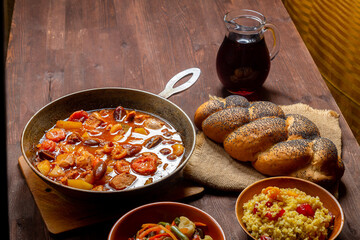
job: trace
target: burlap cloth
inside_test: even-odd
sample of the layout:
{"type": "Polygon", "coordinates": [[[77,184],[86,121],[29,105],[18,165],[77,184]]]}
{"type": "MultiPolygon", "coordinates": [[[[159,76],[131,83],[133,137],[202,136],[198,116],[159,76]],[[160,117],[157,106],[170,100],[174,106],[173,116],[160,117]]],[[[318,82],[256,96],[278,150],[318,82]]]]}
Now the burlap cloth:
{"type": "MultiPolygon", "coordinates": [[[[218,144],[209,139],[200,131],[197,134],[196,144],[194,152],[184,169],[183,173],[185,178],[187,178],[206,186],[216,189],[226,191],[241,191],[247,186],[261,179],[265,178],[265,176],[255,170],[250,163],[244,163],[236,161],[226,153],[221,144],[218,144]]],[[[308,118],[318,126],[321,136],[329,139],[333,141],[337,148],[339,156],[341,156],[341,130],[339,124],[339,116],[335,111],[329,110],[322,110],[314,109],[305,104],[300,103],[292,105],[281,106],[285,113],[286,114],[300,114],[308,118]]]]}

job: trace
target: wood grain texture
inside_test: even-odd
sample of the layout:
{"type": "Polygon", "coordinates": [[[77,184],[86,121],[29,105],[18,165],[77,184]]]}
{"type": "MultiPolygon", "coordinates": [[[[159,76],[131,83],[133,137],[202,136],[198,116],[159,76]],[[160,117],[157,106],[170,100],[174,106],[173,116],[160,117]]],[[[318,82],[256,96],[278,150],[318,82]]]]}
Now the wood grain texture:
{"type": "MultiPolygon", "coordinates": [[[[71,232],[61,236],[53,236],[48,232],[19,168],[17,160],[21,154],[19,141],[23,127],[34,113],[47,103],[69,93],[89,88],[114,86],[140,89],[155,93],[161,92],[169,79],[178,72],[191,67],[200,67],[202,73],[197,83],[188,90],[169,98],[179,106],[192,118],[197,107],[208,99],[209,94],[224,97],[229,95],[222,87],[217,77],[215,66],[216,54],[226,32],[222,20],[226,11],[239,8],[247,8],[260,11],[279,28],[281,35],[281,45],[279,54],[272,62],[270,74],[262,89],[250,99],[257,100],[269,100],[282,105],[300,102],[307,104],[314,108],[330,109],[341,113],[280,0],[255,1],[245,0],[226,1],[222,0],[205,1],[175,0],[162,1],[130,0],[16,0],[15,5],[6,62],[7,152],[7,163],[10,235],[10,239],[105,239],[113,222],[109,222],[71,232]]],[[[340,202],[344,209],[346,220],[344,228],[338,239],[360,239],[359,226],[360,196],[360,149],[346,122],[341,115],[340,124],[342,130],[343,154],[346,170],[342,180],[340,202]]],[[[207,189],[207,194],[200,199],[188,202],[210,213],[222,226],[228,239],[242,239],[246,238],[236,220],[234,209],[236,197],[239,193],[217,193],[207,189]]]]}
{"type": "Polygon", "coordinates": [[[118,199],[108,199],[105,205],[102,201],[89,200],[84,202],[80,199],[70,197],[63,194],[47,184],[33,172],[26,162],[22,155],[18,160],[22,173],[25,178],[30,190],[47,228],[52,234],[59,234],[68,231],[103,222],[107,220],[114,220],[126,212],[130,208],[134,208],[148,202],[165,201],[182,201],[188,198],[193,198],[201,194],[204,190],[204,188],[193,183],[178,177],[169,183],[170,188],[162,188],[157,191],[146,199],[136,199],[131,202],[118,199]]]}

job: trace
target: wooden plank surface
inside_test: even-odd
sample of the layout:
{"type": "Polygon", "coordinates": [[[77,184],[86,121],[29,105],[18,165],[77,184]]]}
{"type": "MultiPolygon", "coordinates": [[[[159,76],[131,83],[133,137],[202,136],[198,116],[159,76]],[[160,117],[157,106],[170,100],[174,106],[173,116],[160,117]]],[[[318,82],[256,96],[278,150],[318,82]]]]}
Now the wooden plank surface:
{"type": "MultiPolygon", "coordinates": [[[[192,118],[197,107],[208,98],[209,94],[223,97],[228,95],[217,78],[215,66],[216,53],[224,37],[225,30],[222,18],[226,11],[239,8],[247,8],[260,11],[279,28],[281,37],[281,51],[272,63],[270,74],[263,88],[251,99],[272,101],[278,104],[290,104],[301,102],[316,108],[331,109],[341,113],[280,0],[252,1],[241,0],[227,1],[218,0],[208,1],[174,0],[135,1],[127,0],[16,0],[6,62],[7,152],[7,160],[10,239],[105,239],[113,222],[109,222],[67,233],[60,236],[54,236],[47,230],[44,222],[18,166],[17,159],[21,154],[19,141],[22,129],[34,113],[47,103],[65,94],[88,88],[114,86],[134,88],[156,93],[161,92],[168,80],[178,72],[190,67],[199,67],[202,71],[199,81],[187,91],[174,96],[169,99],[179,106],[192,118]]],[[[339,123],[342,129],[343,157],[346,168],[340,188],[340,202],[344,209],[346,221],[339,239],[359,239],[360,185],[359,146],[342,116],[339,123]]],[[[238,193],[227,193],[214,191],[207,189],[203,197],[188,203],[201,208],[213,216],[223,228],[228,239],[246,239],[245,235],[236,221],[234,206],[238,193]]]]}
{"type": "Polygon", "coordinates": [[[146,199],[137,199],[131,202],[118,199],[107,199],[106,204],[100,201],[90,200],[85,202],[80,199],[65,195],[55,189],[47,184],[39,177],[35,174],[27,164],[23,156],[18,159],[19,165],[28,185],[47,228],[52,234],[57,234],[110,220],[115,220],[125,213],[130,207],[133,208],[149,202],[164,201],[183,201],[190,197],[194,198],[204,192],[204,188],[184,179],[180,176],[171,181],[166,188],[161,188],[157,190],[146,199]]]}

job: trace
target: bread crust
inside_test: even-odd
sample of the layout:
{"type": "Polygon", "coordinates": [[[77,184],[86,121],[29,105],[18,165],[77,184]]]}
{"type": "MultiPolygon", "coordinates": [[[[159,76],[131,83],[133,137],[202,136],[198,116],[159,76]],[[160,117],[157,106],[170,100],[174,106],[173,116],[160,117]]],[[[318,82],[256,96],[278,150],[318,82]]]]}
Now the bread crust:
{"type": "Polygon", "coordinates": [[[214,113],[223,109],[225,109],[225,102],[224,102],[217,100],[210,100],[204,103],[196,110],[194,118],[194,122],[196,127],[201,130],[202,128],[202,122],[209,116],[214,113]]]}
{"type": "Polygon", "coordinates": [[[265,101],[259,101],[257,102],[253,102],[249,107],[249,113],[250,121],[254,121],[261,118],[268,117],[274,117],[285,118],[285,115],[283,111],[280,107],[273,103],[265,101]]]}
{"type": "Polygon", "coordinates": [[[255,169],[264,174],[270,176],[288,175],[295,171],[308,165],[311,160],[312,155],[312,151],[310,145],[311,141],[303,139],[298,140],[284,141],[276,144],[270,148],[266,151],[259,154],[257,158],[252,164],[255,169]]]}
{"type": "Polygon", "coordinates": [[[199,106],[195,113],[194,117],[194,121],[195,125],[198,129],[202,130],[202,122],[208,117],[212,114],[227,108],[238,107],[248,108],[250,105],[249,101],[245,98],[241,96],[235,95],[230,95],[224,99],[220,98],[213,98],[199,106]]]}
{"type": "Polygon", "coordinates": [[[223,99],[213,99],[201,105],[197,110],[195,114],[195,123],[198,128],[203,131],[206,136],[218,143],[222,143],[226,152],[233,158],[239,161],[246,162],[252,162],[253,167],[262,174],[270,176],[288,175],[306,179],[324,186],[330,186],[341,178],[345,170],[344,165],[341,159],[338,155],[335,144],[331,140],[320,137],[320,132],[317,126],[307,118],[298,114],[290,114],[285,116],[283,110],[274,103],[263,101],[249,103],[245,98],[233,95],[223,99]]]}
{"type": "Polygon", "coordinates": [[[284,119],[267,117],[268,118],[259,119],[242,126],[238,128],[227,136],[223,143],[225,151],[232,157],[240,161],[256,161],[258,153],[264,151],[269,148],[273,145],[279,142],[286,140],[287,136],[285,121],[284,119]]]}
{"type": "Polygon", "coordinates": [[[241,107],[248,108],[250,105],[249,101],[244,97],[236,95],[231,95],[225,98],[226,108],[233,107],[241,107]]]}
{"type": "Polygon", "coordinates": [[[239,127],[249,122],[248,108],[238,107],[231,107],[233,108],[228,108],[214,113],[204,120],[202,124],[202,130],[207,133],[207,136],[218,143],[222,143],[225,139],[227,135],[239,127]]]}
{"type": "Polygon", "coordinates": [[[297,114],[290,114],[286,115],[286,123],[288,127],[288,140],[301,139],[314,139],[320,137],[320,132],[317,126],[311,121],[307,118],[301,115],[297,114]]]}
{"type": "Polygon", "coordinates": [[[342,161],[338,156],[336,147],[334,143],[330,140],[326,138],[317,138],[312,141],[312,152],[313,152],[311,164],[308,165],[291,173],[291,177],[292,176],[303,178],[320,184],[324,186],[329,186],[337,180],[341,178],[344,172],[344,165],[342,161]]]}

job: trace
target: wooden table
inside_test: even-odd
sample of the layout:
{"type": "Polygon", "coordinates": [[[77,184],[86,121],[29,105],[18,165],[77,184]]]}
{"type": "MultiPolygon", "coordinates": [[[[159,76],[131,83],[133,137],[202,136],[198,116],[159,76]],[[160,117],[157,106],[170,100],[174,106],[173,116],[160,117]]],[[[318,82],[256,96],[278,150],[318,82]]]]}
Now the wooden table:
{"type": "MultiPolygon", "coordinates": [[[[260,11],[271,21],[277,25],[281,33],[281,51],[272,63],[272,68],[267,81],[255,99],[268,100],[278,104],[306,103],[314,108],[331,109],[341,113],[280,0],[254,1],[237,0],[233,1],[215,1],[170,0],[166,1],[90,0],[16,0],[6,64],[7,152],[8,200],[10,239],[105,239],[115,219],[89,227],[57,235],[50,234],[46,228],[18,165],[18,158],[21,154],[20,147],[20,137],[23,128],[32,115],[47,103],[68,93],[89,88],[114,86],[136,88],[155,93],[161,92],[167,81],[176,73],[189,67],[199,67],[203,72],[196,84],[188,90],[169,99],[179,106],[191,117],[199,105],[208,99],[209,94],[220,96],[228,95],[218,80],[215,68],[215,56],[225,33],[222,17],[226,11],[238,8],[248,8],[260,11]]],[[[342,232],[338,239],[360,239],[360,200],[360,174],[359,167],[360,149],[345,120],[341,115],[340,124],[342,130],[343,154],[346,170],[342,180],[340,201],[345,213],[346,221],[342,232]]],[[[234,205],[238,193],[226,193],[207,189],[204,196],[187,202],[208,212],[220,223],[226,233],[228,239],[247,239],[236,221],[234,210],[234,205]]]]}

